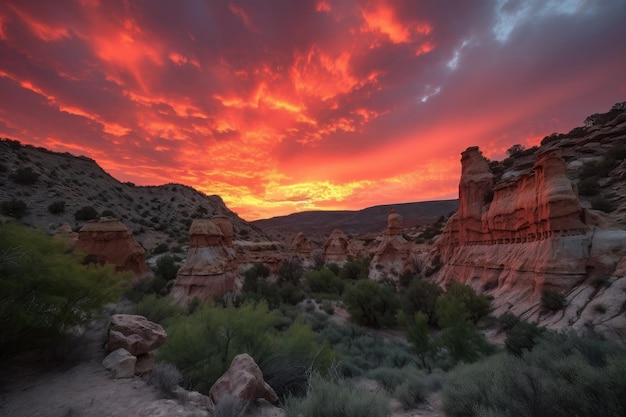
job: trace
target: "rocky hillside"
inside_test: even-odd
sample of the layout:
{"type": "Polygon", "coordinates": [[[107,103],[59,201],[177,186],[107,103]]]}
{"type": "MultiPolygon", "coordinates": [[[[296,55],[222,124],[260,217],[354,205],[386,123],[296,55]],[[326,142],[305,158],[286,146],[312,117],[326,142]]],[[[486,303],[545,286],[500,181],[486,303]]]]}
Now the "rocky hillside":
{"type": "Polygon", "coordinates": [[[439,217],[448,215],[457,209],[458,204],[457,200],[434,201],[375,206],[356,211],[317,211],[303,212],[261,220],[254,221],[251,223],[272,234],[291,236],[301,232],[311,238],[331,235],[332,229],[340,229],[345,233],[352,235],[368,233],[378,233],[384,231],[387,225],[388,215],[391,207],[404,218],[404,226],[408,228],[434,223],[439,217]]]}
{"type": "Polygon", "coordinates": [[[459,211],[449,219],[432,255],[432,263],[441,269],[432,277],[437,283],[444,284],[452,280],[468,283],[478,290],[493,296],[497,314],[508,312],[553,328],[592,329],[612,339],[626,343],[626,103],[619,103],[606,113],[587,117],[586,124],[567,133],[547,136],[539,147],[525,150],[518,146],[511,148],[509,158],[501,162],[488,162],[477,147],[471,147],[461,154],[462,171],[459,188],[459,211]]]}
{"type": "Polygon", "coordinates": [[[77,157],[67,153],[59,153],[27,145],[8,139],[0,139],[0,202],[3,212],[19,216],[24,223],[44,228],[50,232],[67,222],[76,230],[95,214],[119,218],[129,229],[144,248],[151,249],[164,242],[171,247],[188,242],[188,231],[193,219],[221,214],[228,216],[233,224],[235,236],[245,240],[266,240],[265,234],[239,217],[227,207],[218,195],[207,196],[190,187],[178,184],[169,184],[157,186],[137,186],[131,183],[121,183],[107,173],[91,159],[81,156],[77,157]]]}

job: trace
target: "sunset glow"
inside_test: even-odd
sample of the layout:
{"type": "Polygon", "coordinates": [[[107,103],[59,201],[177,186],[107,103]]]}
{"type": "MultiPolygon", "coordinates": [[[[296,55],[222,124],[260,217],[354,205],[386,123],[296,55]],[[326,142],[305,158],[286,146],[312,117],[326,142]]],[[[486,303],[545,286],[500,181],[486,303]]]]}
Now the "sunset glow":
{"type": "Polygon", "coordinates": [[[220,195],[231,209],[247,220],[317,209],[360,209],[371,205],[456,198],[460,169],[459,152],[478,144],[488,158],[501,159],[512,144],[536,145],[551,132],[566,132],[582,123],[589,114],[607,111],[616,102],[626,101],[626,24],[626,1],[557,0],[454,2],[414,0],[388,0],[152,1],[148,2],[60,0],[56,2],[4,0],[0,4],[0,136],[57,151],[89,156],[118,180],[144,185],[183,183],[206,193],[220,195]]]}

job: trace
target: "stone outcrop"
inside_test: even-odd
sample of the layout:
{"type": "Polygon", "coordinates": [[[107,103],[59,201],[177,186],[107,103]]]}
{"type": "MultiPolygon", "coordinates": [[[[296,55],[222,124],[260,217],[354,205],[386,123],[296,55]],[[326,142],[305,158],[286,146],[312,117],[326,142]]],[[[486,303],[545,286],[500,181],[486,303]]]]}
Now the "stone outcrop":
{"type": "Polygon", "coordinates": [[[247,354],[240,354],[235,357],[226,373],[219,378],[211,388],[209,392],[209,396],[215,404],[219,404],[220,400],[226,396],[230,396],[238,398],[245,402],[253,402],[259,399],[264,399],[271,403],[277,403],[278,397],[274,391],[264,380],[261,370],[251,357],[247,354]]]}
{"type": "Polygon", "coordinates": [[[137,358],[131,354],[125,348],[120,348],[115,350],[105,357],[102,364],[105,368],[111,372],[114,378],[132,378],[135,374],[135,369],[137,358]]]}
{"type": "Polygon", "coordinates": [[[186,303],[197,297],[202,302],[210,300],[215,296],[238,290],[237,275],[237,259],[233,244],[233,228],[226,216],[217,216],[211,219],[198,219],[194,220],[189,230],[190,242],[187,258],[179,270],[172,291],[172,295],[177,302],[186,303]]]}
{"type": "Polygon", "coordinates": [[[493,295],[496,316],[508,311],[527,319],[556,328],[568,326],[581,329],[589,323],[613,323],[623,330],[604,331],[605,335],[626,341],[626,323],[618,324],[618,312],[600,299],[611,300],[611,306],[622,305],[626,300],[626,293],[620,291],[625,279],[618,266],[624,263],[626,252],[626,230],[601,230],[593,212],[582,207],[573,182],[568,178],[566,166],[558,149],[539,153],[530,169],[506,173],[496,184],[488,164],[475,146],[462,153],[462,170],[459,188],[459,211],[451,217],[436,245],[432,258],[440,269],[433,277],[441,285],[453,280],[472,285],[476,290],[493,295]],[[549,315],[541,311],[540,298],[543,289],[555,290],[566,297],[568,305],[564,311],[549,315]],[[590,310],[595,303],[602,303],[604,307],[590,310]]]}
{"type": "Polygon", "coordinates": [[[167,335],[164,329],[158,324],[149,321],[143,316],[123,314],[116,314],[111,317],[108,331],[107,342],[107,348],[111,353],[103,363],[106,368],[111,370],[116,378],[126,377],[134,375],[142,375],[152,370],[154,363],[153,351],[166,342],[167,335]],[[132,375],[127,375],[131,366],[132,361],[132,375]]]}
{"type": "Polygon", "coordinates": [[[323,248],[324,259],[326,263],[333,263],[342,264],[346,262],[351,254],[350,251],[350,243],[348,237],[339,229],[334,229],[326,241],[323,248]]]}
{"type": "Polygon", "coordinates": [[[391,207],[388,217],[387,227],[380,243],[374,252],[374,256],[370,265],[370,278],[376,280],[380,280],[385,278],[395,280],[399,279],[399,274],[409,266],[410,252],[410,243],[402,236],[403,224],[403,218],[391,207]]]}
{"type": "Polygon", "coordinates": [[[108,341],[107,343],[109,351],[114,351],[122,347],[135,356],[148,353],[161,346],[167,340],[167,335],[163,327],[158,324],[148,321],[145,317],[137,315],[121,314],[116,314],[111,317],[108,333],[108,341]]]}
{"type": "Polygon", "coordinates": [[[311,259],[313,248],[309,243],[305,234],[300,232],[295,235],[292,241],[290,249],[297,257],[303,260],[311,259]]]}
{"type": "Polygon", "coordinates": [[[71,245],[75,245],[78,239],[78,233],[73,231],[69,223],[65,223],[59,227],[55,230],[53,235],[55,239],[69,244],[71,245]]]}
{"type": "Polygon", "coordinates": [[[131,271],[138,274],[148,271],[144,258],[145,252],[141,247],[134,239],[125,225],[120,221],[113,218],[104,217],[96,221],[86,223],[80,230],[76,244],[76,249],[85,253],[96,257],[98,263],[103,265],[108,263],[115,266],[116,271],[131,271]]]}

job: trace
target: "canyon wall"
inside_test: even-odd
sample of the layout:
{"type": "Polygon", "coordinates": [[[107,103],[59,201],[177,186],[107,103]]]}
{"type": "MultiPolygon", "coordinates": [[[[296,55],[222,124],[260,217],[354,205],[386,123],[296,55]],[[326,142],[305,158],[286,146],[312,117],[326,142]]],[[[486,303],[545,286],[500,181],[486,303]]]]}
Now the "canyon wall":
{"type": "Polygon", "coordinates": [[[624,275],[626,263],[626,231],[600,227],[593,211],[582,207],[575,185],[568,177],[566,166],[558,149],[547,150],[538,154],[533,165],[529,168],[509,173],[495,184],[493,173],[477,147],[471,147],[462,153],[462,169],[459,187],[459,210],[451,217],[437,242],[432,258],[441,268],[432,278],[441,285],[454,281],[467,283],[478,291],[491,295],[497,316],[509,311],[523,318],[555,328],[570,327],[581,329],[593,327],[609,338],[626,342],[626,317],[623,310],[626,302],[626,279],[624,275]],[[546,313],[539,305],[543,289],[557,291],[566,298],[566,309],[555,313],[546,313]]]}

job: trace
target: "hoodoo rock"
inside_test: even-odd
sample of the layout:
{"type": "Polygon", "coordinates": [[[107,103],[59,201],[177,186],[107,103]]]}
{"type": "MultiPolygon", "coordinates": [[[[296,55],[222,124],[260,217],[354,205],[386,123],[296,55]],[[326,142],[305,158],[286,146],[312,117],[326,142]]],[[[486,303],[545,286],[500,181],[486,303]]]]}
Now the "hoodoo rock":
{"type": "Polygon", "coordinates": [[[449,220],[442,235],[436,243],[433,257],[442,268],[433,277],[440,285],[450,281],[459,281],[473,286],[477,290],[494,296],[495,315],[509,311],[525,319],[539,322],[554,328],[572,326],[573,328],[581,328],[598,320],[611,330],[603,334],[626,342],[626,323],[617,323],[617,315],[612,316],[599,313],[610,308],[604,303],[602,308],[597,308],[594,319],[591,309],[599,297],[606,300],[617,294],[617,299],[612,304],[626,302],[626,295],[618,290],[624,286],[624,275],[615,274],[626,255],[626,231],[598,229],[595,214],[582,206],[574,184],[567,176],[567,168],[557,148],[539,153],[529,169],[506,173],[494,186],[494,176],[478,148],[472,147],[461,154],[462,171],[459,185],[459,209],[449,220]],[[564,311],[552,316],[543,312],[540,305],[542,289],[557,291],[566,297],[568,305],[564,311]],[[595,284],[601,280],[605,285],[601,287],[595,284]],[[615,326],[606,326],[610,320],[615,326]]]}
{"type": "Polygon", "coordinates": [[[307,239],[304,233],[300,232],[293,238],[291,245],[291,249],[299,259],[306,260],[311,258],[313,248],[312,248],[307,239]]]}
{"type": "Polygon", "coordinates": [[[54,232],[53,237],[57,240],[73,245],[75,245],[78,239],[78,233],[73,231],[71,227],[68,223],[64,223],[64,224],[57,228],[54,232]]]}
{"type": "Polygon", "coordinates": [[[342,264],[346,262],[350,254],[350,243],[348,237],[339,229],[334,229],[325,243],[323,249],[324,258],[326,263],[333,263],[342,264]]]}
{"type": "Polygon", "coordinates": [[[98,264],[105,264],[107,263],[115,265],[116,271],[131,271],[138,274],[148,271],[144,258],[145,252],[141,247],[134,239],[125,225],[117,219],[107,217],[103,217],[96,221],[87,223],[80,229],[76,245],[77,250],[96,256],[98,264]]]}
{"type": "Polygon", "coordinates": [[[245,402],[252,402],[260,399],[264,399],[271,403],[277,403],[278,397],[272,388],[264,381],[262,372],[258,366],[248,354],[240,354],[235,357],[226,373],[220,377],[210,389],[209,396],[215,404],[219,404],[220,400],[226,396],[230,396],[238,398],[245,402]]]}
{"type": "Polygon", "coordinates": [[[190,237],[190,245],[186,260],[179,270],[172,291],[172,295],[177,302],[186,303],[197,297],[202,302],[210,300],[216,295],[221,295],[238,289],[237,280],[237,260],[235,251],[232,246],[233,228],[226,216],[217,216],[212,219],[194,219],[189,231],[190,237]]]}
{"type": "Polygon", "coordinates": [[[384,278],[398,279],[400,273],[406,269],[409,263],[410,255],[410,243],[402,236],[403,224],[403,218],[391,207],[388,217],[388,221],[387,228],[380,243],[375,251],[374,256],[370,265],[370,278],[376,280],[380,280],[384,278]]]}

